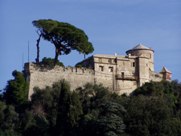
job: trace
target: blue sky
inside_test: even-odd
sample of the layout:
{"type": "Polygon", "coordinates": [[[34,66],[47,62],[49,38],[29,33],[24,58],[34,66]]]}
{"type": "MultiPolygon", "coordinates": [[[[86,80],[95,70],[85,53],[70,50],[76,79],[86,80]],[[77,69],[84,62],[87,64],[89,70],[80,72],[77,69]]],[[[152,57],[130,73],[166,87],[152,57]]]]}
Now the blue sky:
{"type": "MultiPolygon", "coordinates": [[[[0,0],[0,15],[1,19],[0,32],[0,89],[4,88],[8,80],[12,79],[11,74],[13,70],[17,70],[21,71],[23,67],[23,63],[28,61],[28,42],[29,40],[30,52],[30,61],[34,61],[36,56],[36,41],[38,37],[36,33],[36,29],[31,22],[38,19],[52,19],[72,24],[79,28],[83,29],[86,33],[94,46],[95,50],[93,54],[112,54],[116,53],[121,55],[125,55],[125,51],[141,43],[155,50],[155,69],[158,73],[162,68],[162,66],[166,66],[173,74],[173,79],[177,79],[181,81],[181,35],[181,0],[30,0],[19,0],[15,1],[11,0],[0,0]]],[[[66,65],[73,65],[77,62],[83,59],[84,56],[74,51],[70,55],[64,56],[60,56],[59,59],[66,65]]],[[[48,42],[41,40],[41,48],[40,57],[54,57],[54,46],[48,42]]]]}

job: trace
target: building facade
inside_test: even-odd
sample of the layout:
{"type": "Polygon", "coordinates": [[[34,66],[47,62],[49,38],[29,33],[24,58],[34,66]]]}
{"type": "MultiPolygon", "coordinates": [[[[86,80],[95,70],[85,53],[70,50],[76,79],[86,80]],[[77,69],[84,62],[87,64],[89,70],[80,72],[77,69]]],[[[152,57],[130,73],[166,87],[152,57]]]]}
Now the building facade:
{"type": "Polygon", "coordinates": [[[156,73],[154,70],[154,50],[143,45],[141,43],[130,50],[126,51],[126,56],[114,55],[106,55],[100,54],[94,55],[80,62],[74,67],[60,67],[56,66],[55,68],[51,69],[42,68],[36,64],[30,63],[25,66],[25,70],[28,74],[27,78],[30,84],[29,93],[29,97],[32,95],[34,87],[44,88],[47,86],[51,86],[55,82],[60,81],[58,80],[64,79],[70,82],[71,88],[73,90],[87,83],[98,84],[102,84],[106,87],[115,92],[119,94],[123,94],[124,93],[129,94],[138,87],[142,86],[144,83],[152,81],[171,80],[171,72],[164,67],[160,73],[156,73]]]}

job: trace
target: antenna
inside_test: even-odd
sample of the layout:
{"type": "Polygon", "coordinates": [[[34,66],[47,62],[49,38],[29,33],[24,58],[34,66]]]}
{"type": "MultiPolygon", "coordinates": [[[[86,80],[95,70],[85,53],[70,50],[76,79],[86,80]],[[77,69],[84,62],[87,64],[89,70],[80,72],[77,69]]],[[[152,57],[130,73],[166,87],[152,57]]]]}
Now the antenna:
{"type": "Polygon", "coordinates": [[[22,53],[22,69],[24,66],[24,53],[22,53]]]}
{"type": "Polygon", "coordinates": [[[28,42],[28,64],[29,62],[29,40],[28,42]]]}

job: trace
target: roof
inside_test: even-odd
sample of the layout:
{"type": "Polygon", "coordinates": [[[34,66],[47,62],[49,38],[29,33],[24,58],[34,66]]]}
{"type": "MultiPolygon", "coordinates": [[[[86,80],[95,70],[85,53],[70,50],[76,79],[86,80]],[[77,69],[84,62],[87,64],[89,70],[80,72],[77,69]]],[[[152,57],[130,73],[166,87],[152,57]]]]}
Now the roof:
{"type": "Polygon", "coordinates": [[[127,51],[126,52],[127,55],[130,51],[141,50],[149,50],[154,52],[154,50],[150,48],[143,45],[143,44],[139,44],[137,45],[131,49],[127,51]]]}
{"type": "Polygon", "coordinates": [[[151,49],[147,47],[142,44],[140,44],[136,45],[133,49],[132,47],[132,50],[139,49],[151,49]]]}
{"type": "Polygon", "coordinates": [[[170,71],[165,67],[163,67],[160,73],[171,73],[171,71],[170,71]]]}

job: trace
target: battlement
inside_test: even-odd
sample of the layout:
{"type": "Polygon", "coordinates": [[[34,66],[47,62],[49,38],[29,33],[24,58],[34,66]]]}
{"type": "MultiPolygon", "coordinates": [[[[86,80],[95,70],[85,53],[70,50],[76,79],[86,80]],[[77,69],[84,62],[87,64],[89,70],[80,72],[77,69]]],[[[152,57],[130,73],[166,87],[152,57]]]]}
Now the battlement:
{"type": "Polygon", "coordinates": [[[54,67],[53,68],[47,67],[44,65],[40,65],[33,63],[26,63],[25,66],[25,70],[32,72],[34,71],[45,72],[49,71],[58,72],[62,72],[72,74],[86,74],[84,75],[89,74],[94,74],[94,70],[92,69],[87,68],[83,67],[72,67],[68,66],[68,67],[57,66],[57,65],[54,67]]]}
{"type": "Polygon", "coordinates": [[[94,70],[92,69],[87,68],[83,67],[73,67],[67,66],[69,67],[64,67],[56,65],[55,67],[48,67],[44,65],[40,65],[35,63],[30,62],[32,63],[26,63],[25,66],[25,70],[29,71],[30,72],[36,71],[43,72],[49,72],[47,71],[51,72],[49,71],[58,72],[62,72],[72,74],[94,74],[94,70]]]}
{"type": "Polygon", "coordinates": [[[65,67],[57,66],[50,68],[52,67],[47,67],[43,65],[39,65],[34,63],[26,63],[24,69],[26,74],[26,78],[29,82],[29,99],[33,92],[34,87],[38,87],[41,89],[45,88],[47,86],[52,86],[52,84],[61,80],[64,79],[70,82],[71,90],[73,90],[86,84],[87,83],[93,83],[94,85],[94,70],[92,69],[83,68],[73,67],[65,67]]]}

